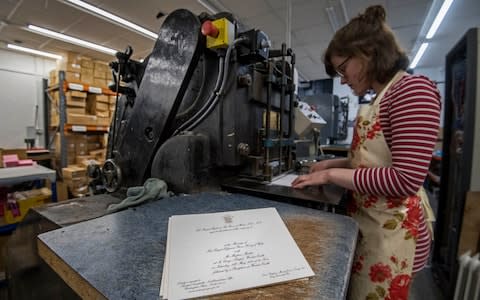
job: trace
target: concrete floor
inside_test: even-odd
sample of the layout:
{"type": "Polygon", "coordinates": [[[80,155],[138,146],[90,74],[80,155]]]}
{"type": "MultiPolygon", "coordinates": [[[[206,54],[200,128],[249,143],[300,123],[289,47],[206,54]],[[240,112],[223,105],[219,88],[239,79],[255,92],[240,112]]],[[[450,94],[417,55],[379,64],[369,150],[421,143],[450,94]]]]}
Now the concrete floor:
{"type": "Polygon", "coordinates": [[[432,272],[430,267],[425,267],[422,271],[418,273],[413,281],[410,291],[409,300],[444,300],[446,299],[436,282],[434,280],[432,272]]]}

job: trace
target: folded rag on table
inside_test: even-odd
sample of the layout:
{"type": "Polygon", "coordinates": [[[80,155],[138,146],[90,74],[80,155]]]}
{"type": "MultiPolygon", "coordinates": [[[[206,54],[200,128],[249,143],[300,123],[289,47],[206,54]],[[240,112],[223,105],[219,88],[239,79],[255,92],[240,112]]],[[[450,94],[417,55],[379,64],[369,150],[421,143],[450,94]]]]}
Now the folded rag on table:
{"type": "Polygon", "coordinates": [[[124,208],[139,204],[146,201],[151,200],[155,200],[160,199],[165,197],[169,197],[174,194],[168,191],[166,182],[160,179],[156,178],[150,178],[145,181],[143,186],[130,187],[127,191],[127,197],[119,203],[114,204],[110,204],[107,209],[109,213],[118,211],[124,208]]]}

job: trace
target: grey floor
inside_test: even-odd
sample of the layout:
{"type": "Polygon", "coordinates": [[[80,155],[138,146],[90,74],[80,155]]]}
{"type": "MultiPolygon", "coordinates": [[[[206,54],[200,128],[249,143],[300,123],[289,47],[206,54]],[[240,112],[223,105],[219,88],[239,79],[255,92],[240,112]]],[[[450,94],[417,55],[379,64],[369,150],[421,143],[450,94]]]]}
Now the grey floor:
{"type": "Polygon", "coordinates": [[[434,280],[431,269],[430,267],[426,267],[420,272],[416,275],[412,283],[410,290],[409,300],[444,300],[445,298],[441,291],[439,287],[434,280]]]}

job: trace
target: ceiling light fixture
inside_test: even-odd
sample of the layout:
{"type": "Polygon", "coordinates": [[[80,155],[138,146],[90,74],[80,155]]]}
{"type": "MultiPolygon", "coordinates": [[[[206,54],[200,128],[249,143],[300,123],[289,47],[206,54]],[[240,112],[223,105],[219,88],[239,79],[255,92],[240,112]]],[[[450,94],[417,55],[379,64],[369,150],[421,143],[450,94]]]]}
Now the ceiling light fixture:
{"type": "Polygon", "coordinates": [[[215,14],[219,13],[219,10],[212,5],[214,4],[212,4],[206,0],[198,0],[196,1],[208,10],[213,14],[215,14]]]}
{"type": "MultiPolygon", "coordinates": [[[[432,39],[440,25],[454,0],[444,0],[433,21],[427,33],[426,38],[427,40],[432,39]]],[[[423,42],[417,51],[417,52],[414,58],[409,67],[409,68],[413,69],[415,68],[425,52],[428,46],[428,42],[423,42]]]]}
{"type": "Polygon", "coordinates": [[[38,50],[33,49],[15,45],[13,44],[7,44],[7,48],[29,53],[46,57],[56,59],[62,59],[62,56],[60,55],[55,54],[38,50]]]}
{"type": "Polygon", "coordinates": [[[107,47],[83,40],[50,30],[40,27],[33,25],[28,25],[28,29],[46,36],[65,41],[74,44],[88,48],[103,52],[108,54],[115,55],[118,51],[107,47]]]}
{"type": "Polygon", "coordinates": [[[340,0],[340,4],[342,11],[345,22],[346,25],[349,21],[349,19],[345,3],[344,4],[344,0],[340,0]]]}
{"type": "Polygon", "coordinates": [[[79,7],[83,10],[88,12],[92,12],[102,17],[108,21],[113,21],[126,28],[130,30],[134,30],[149,38],[156,40],[159,36],[157,34],[147,29],[142,27],[122,18],[83,1],[79,0],[65,0],[64,2],[67,4],[72,4],[79,7]]]}
{"type": "Polygon", "coordinates": [[[417,52],[417,53],[414,58],[409,67],[410,69],[414,69],[417,65],[427,48],[429,44],[427,43],[422,43],[422,44],[417,52]]]}
{"type": "Polygon", "coordinates": [[[335,32],[338,30],[338,29],[340,25],[339,24],[335,10],[333,7],[326,7],[325,9],[331,26],[334,33],[335,32]]]}
{"type": "Polygon", "coordinates": [[[426,36],[427,39],[432,39],[435,34],[437,30],[444,18],[450,7],[453,2],[453,0],[445,0],[442,5],[433,22],[426,36]]]}

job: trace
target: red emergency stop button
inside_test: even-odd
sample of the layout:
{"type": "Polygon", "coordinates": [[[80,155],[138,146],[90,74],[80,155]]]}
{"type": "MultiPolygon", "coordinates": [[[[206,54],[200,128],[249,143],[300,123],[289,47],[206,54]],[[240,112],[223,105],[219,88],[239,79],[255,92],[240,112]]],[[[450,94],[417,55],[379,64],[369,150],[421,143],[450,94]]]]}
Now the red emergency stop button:
{"type": "Polygon", "coordinates": [[[201,31],[203,35],[208,36],[215,38],[218,37],[219,33],[219,30],[209,19],[202,24],[201,31]]]}

